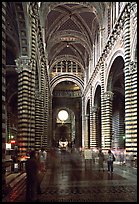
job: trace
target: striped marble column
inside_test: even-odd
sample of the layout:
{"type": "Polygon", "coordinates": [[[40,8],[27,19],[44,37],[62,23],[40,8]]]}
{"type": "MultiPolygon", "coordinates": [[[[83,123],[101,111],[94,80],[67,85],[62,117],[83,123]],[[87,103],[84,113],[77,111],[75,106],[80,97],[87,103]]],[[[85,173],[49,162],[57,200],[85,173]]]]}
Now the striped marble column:
{"type": "Polygon", "coordinates": [[[124,107],[124,100],[122,100],[120,101],[119,112],[119,125],[118,132],[119,130],[118,139],[119,143],[118,141],[118,147],[123,148],[124,148],[125,138],[125,129],[124,125],[125,127],[124,122],[125,118],[124,107]]]}
{"type": "Polygon", "coordinates": [[[49,125],[50,123],[49,131],[48,140],[47,138],[48,142],[47,145],[47,149],[49,149],[52,145],[52,140],[51,139],[53,136],[52,130],[53,132],[52,127],[52,97],[51,93],[49,98],[50,102],[50,119],[49,117],[50,122],[49,125]]]}
{"type": "Polygon", "coordinates": [[[130,63],[131,63],[131,59],[130,40],[130,29],[131,31],[130,24],[130,8],[127,8],[123,16],[124,24],[124,29],[123,27],[124,33],[124,44],[125,64],[124,70],[125,78],[125,133],[126,151],[127,157],[131,154],[134,156],[138,155],[137,154],[137,142],[136,144],[137,138],[137,116],[136,110],[137,112],[137,108],[136,101],[137,103],[136,92],[137,92],[136,87],[136,72],[137,71],[133,72],[133,77],[132,74],[130,71],[131,67],[132,67],[130,63]]]}
{"type": "Polygon", "coordinates": [[[105,123],[105,108],[104,93],[104,66],[103,57],[102,60],[100,62],[100,67],[101,73],[100,71],[101,77],[101,146],[104,150],[106,148],[105,145],[105,130],[106,132],[105,123]]]}
{"type": "Polygon", "coordinates": [[[35,119],[34,121],[35,115],[35,104],[34,97],[35,99],[34,92],[35,94],[34,81],[32,66],[31,60],[27,57],[23,56],[14,61],[16,61],[16,62],[18,74],[18,135],[17,139],[19,151],[20,156],[21,155],[26,155],[26,152],[31,150],[34,149],[35,139],[35,119]]]}
{"type": "Polygon", "coordinates": [[[49,108],[48,107],[49,101],[47,93],[48,90],[45,90],[44,93],[44,104],[43,108],[44,112],[42,113],[44,113],[43,118],[44,118],[43,129],[43,145],[46,149],[47,147],[47,141],[48,131],[48,127],[49,121],[48,123],[49,116],[48,118],[49,112],[49,108]]]}
{"type": "Polygon", "coordinates": [[[89,140],[88,135],[88,126],[89,118],[89,114],[86,114],[85,117],[85,125],[84,138],[84,146],[85,148],[89,148],[88,141],[89,143],[88,138],[89,140]]]}
{"type": "Polygon", "coordinates": [[[108,91],[104,93],[105,107],[105,123],[104,127],[105,133],[105,149],[109,149],[111,148],[112,136],[112,105],[113,93],[110,91],[108,91]]]}
{"type": "Polygon", "coordinates": [[[93,133],[92,135],[93,129],[93,119],[92,106],[92,86],[90,86],[90,148],[93,147],[93,133]]]}
{"type": "Polygon", "coordinates": [[[79,114],[75,114],[75,131],[76,129],[75,134],[75,147],[77,147],[78,149],[79,145],[79,134],[80,136],[79,131],[79,114]]]}
{"type": "Polygon", "coordinates": [[[42,110],[41,105],[42,101],[41,100],[41,91],[40,93],[38,89],[38,92],[36,89],[35,94],[35,148],[36,150],[40,150],[40,149],[42,145],[42,141],[43,129],[43,124],[41,119],[42,117],[42,110]]]}
{"type": "Polygon", "coordinates": [[[84,149],[85,145],[85,136],[86,132],[85,119],[85,97],[82,97],[82,146],[84,149]]]}
{"type": "Polygon", "coordinates": [[[97,147],[98,143],[97,145],[97,107],[95,106],[93,107],[92,108],[92,136],[91,147],[97,147]]]}

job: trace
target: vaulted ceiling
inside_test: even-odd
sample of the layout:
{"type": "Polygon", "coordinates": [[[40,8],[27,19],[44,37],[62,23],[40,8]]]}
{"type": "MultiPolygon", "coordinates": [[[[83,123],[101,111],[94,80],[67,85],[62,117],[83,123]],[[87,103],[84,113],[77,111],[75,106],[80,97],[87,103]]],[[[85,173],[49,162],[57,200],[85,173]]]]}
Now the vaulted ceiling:
{"type": "MultiPolygon", "coordinates": [[[[93,47],[95,44],[95,40],[97,32],[99,32],[104,22],[105,12],[109,5],[109,2],[39,2],[39,12],[41,20],[41,25],[43,29],[43,37],[46,44],[46,50],[48,57],[48,64],[50,68],[54,64],[56,60],[73,60],[80,63],[84,68],[88,67],[89,59],[92,55],[93,47]]],[[[12,51],[15,58],[19,55],[27,55],[29,51],[28,49],[29,41],[28,37],[29,35],[29,23],[26,21],[29,21],[29,17],[27,17],[28,8],[29,2],[7,2],[7,41],[8,49],[12,51]],[[11,43],[8,42],[11,41],[11,43]]]]}
{"type": "Polygon", "coordinates": [[[102,21],[105,10],[106,3],[92,2],[52,2],[54,3],[46,2],[41,2],[40,8],[43,25],[45,29],[45,39],[48,56],[48,62],[50,67],[57,60],[61,60],[65,59],[72,60],[76,60],[81,63],[84,68],[88,66],[91,55],[93,48],[94,43],[95,45],[95,37],[101,26],[102,21]]]}

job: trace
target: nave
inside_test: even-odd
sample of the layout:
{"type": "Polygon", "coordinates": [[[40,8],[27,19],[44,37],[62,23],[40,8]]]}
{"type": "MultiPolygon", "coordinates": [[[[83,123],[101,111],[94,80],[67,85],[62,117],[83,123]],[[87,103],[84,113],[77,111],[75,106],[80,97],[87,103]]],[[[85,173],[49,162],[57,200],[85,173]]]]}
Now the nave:
{"type": "MultiPolygon", "coordinates": [[[[129,167],[125,165],[121,165],[115,162],[114,163],[114,170],[113,174],[107,172],[107,166],[106,162],[104,163],[105,171],[99,171],[98,166],[97,159],[95,163],[91,160],[85,161],[83,156],[76,151],[72,152],[55,150],[52,155],[49,153],[46,167],[46,171],[43,176],[42,180],[41,185],[42,194],[38,195],[38,202],[137,202],[137,169],[133,167],[129,167]]],[[[25,185],[20,192],[13,193],[14,195],[9,196],[9,200],[4,202],[25,202],[25,185]]],[[[23,179],[25,179],[25,171],[23,179]]]]}

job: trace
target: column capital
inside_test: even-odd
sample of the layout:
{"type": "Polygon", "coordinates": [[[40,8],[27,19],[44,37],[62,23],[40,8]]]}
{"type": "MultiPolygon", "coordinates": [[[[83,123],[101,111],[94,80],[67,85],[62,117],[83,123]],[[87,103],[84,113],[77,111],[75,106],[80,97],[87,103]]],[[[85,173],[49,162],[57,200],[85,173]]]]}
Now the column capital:
{"type": "Polygon", "coordinates": [[[95,113],[98,111],[98,107],[97,106],[93,106],[92,108],[92,112],[95,113]]]}
{"type": "Polygon", "coordinates": [[[110,91],[106,91],[104,94],[104,98],[107,100],[112,100],[113,98],[114,93],[110,91]]]}
{"type": "Polygon", "coordinates": [[[137,62],[135,61],[131,61],[130,64],[130,73],[134,73],[132,72],[137,71],[137,62]]]}
{"type": "Polygon", "coordinates": [[[15,68],[18,73],[23,72],[21,71],[26,70],[30,72],[32,71],[32,67],[34,63],[34,60],[30,58],[27,56],[21,56],[15,60],[17,68],[15,68]]]}
{"type": "Polygon", "coordinates": [[[39,90],[35,90],[35,99],[41,99],[42,94],[39,90]]]}

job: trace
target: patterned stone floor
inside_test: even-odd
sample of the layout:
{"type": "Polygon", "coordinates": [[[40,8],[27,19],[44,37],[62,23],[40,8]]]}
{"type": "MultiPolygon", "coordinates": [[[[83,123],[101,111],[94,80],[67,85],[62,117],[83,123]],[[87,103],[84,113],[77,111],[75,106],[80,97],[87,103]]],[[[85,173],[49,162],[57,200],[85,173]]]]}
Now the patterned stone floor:
{"type": "MultiPolygon", "coordinates": [[[[137,173],[130,171],[128,171],[128,167],[124,167],[114,164],[114,170],[113,174],[107,172],[107,166],[105,162],[105,171],[98,171],[98,164],[90,162],[85,162],[83,158],[79,154],[75,153],[59,153],[51,155],[51,157],[47,164],[47,170],[44,176],[41,184],[41,188],[43,192],[38,198],[38,202],[137,202],[137,173]]],[[[21,195],[17,202],[24,202],[24,194],[21,195]]]]}

